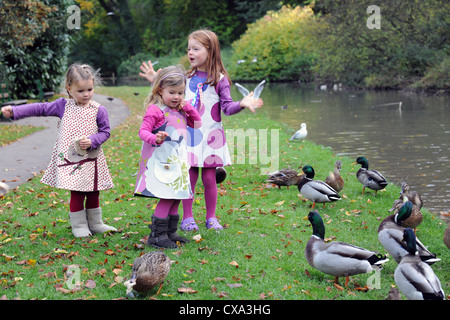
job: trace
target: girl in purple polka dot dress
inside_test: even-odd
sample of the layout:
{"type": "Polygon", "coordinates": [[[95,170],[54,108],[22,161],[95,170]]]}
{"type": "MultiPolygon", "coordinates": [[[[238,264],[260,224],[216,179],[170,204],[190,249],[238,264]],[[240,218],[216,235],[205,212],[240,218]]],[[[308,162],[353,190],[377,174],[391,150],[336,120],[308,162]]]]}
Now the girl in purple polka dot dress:
{"type": "MultiPolygon", "coordinates": [[[[216,168],[232,165],[225,137],[225,133],[221,119],[222,111],[226,116],[235,114],[248,107],[253,113],[255,108],[260,108],[263,103],[261,99],[253,99],[253,92],[236,103],[231,99],[230,89],[231,81],[222,63],[218,38],[214,32],[204,29],[200,29],[190,34],[188,38],[188,56],[191,66],[187,73],[187,81],[185,99],[193,105],[200,115],[202,120],[202,127],[196,128],[188,127],[188,160],[191,167],[189,171],[192,190],[194,194],[195,187],[201,167],[201,175],[204,188],[204,194],[206,209],[206,228],[223,229],[216,217],[217,194],[216,173],[216,168]]],[[[199,229],[194,219],[192,210],[194,198],[183,200],[183,219],[180,228],[187,231],[199,229]]],[[[142,63],[140,75],[153,82],[156,74],[150,63],[142,63]]]]}

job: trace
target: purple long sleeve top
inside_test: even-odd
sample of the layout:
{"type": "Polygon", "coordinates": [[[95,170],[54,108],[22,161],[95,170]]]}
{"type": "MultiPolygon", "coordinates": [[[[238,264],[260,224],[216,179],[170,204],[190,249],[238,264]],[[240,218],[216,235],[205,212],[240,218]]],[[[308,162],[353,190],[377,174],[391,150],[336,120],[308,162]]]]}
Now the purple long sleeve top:
{"type": "MultiPolygon", "coordinates": [[[[230,83],[225,75],[217,84],[215,88],[216,92],[220,98],[220,106],[225,115],[229,116],[238,113],[244,109],[243,107],[240,107],[240,100],[235,102],[231,97],[230,88],[230,83]]],[[[207,77],[207,72],[197,70],[196,73],[198,77],[205,78],[207,77]]]]}
{"type": "MultiPolygon", "coordinates": [[[[52,102],[36,103],[14,106],[13,107],[13,119],[17,120],[28,117],[42,117],[53,116],[62,119],[65,109],[66,99],[60,98],[52,102]]],[[[110,136],[110,127],[107,109],[102,105],[100,105],[96,118],[98,129],[98,133],[95,134],[88,137],[91,141],[91,146],[89,150],[98,148],[102,144],[107,141],[110,136]]]]}

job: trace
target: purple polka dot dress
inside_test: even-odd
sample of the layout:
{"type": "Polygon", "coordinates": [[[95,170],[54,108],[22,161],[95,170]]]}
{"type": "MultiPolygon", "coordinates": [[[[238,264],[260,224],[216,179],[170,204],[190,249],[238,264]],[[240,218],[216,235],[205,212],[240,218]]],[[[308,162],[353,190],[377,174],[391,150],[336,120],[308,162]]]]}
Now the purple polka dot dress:
{"type": "Polygon", "coordinates": [[[231,160],[225,137],[225,133],[221,119],[221,115],[220,98],[215,87],[203,83],[207,80],[205,72],[197,71],[193,77],[188,78],[185,97],[186,101],[189,101],[198,111],[202,119],[202,125],[199,129],[188,128],[187,151],[188,149],[188,161],[192,167],[221,167],[231,165],[231,160]],[[199,85],[202,89],[200,94],[199,85]]]}

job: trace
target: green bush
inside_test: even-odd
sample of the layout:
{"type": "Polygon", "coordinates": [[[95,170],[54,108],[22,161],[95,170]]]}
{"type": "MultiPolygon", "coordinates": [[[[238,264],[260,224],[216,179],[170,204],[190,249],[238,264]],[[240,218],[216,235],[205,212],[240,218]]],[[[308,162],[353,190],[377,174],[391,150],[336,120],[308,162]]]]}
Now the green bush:
{"type": "Polygon", "coordinates": [[[310,7],[296,7],[284,6],[278,11],[269,11],[266,16],[249,25],[244,35],[232,45],[234,52],[232,59],[233,63],[229,71],[234,80],[296,80],[309,81],[313,78],[311,70],[315,57],[312,47],[310,34],[316,20],[310,7]]]}

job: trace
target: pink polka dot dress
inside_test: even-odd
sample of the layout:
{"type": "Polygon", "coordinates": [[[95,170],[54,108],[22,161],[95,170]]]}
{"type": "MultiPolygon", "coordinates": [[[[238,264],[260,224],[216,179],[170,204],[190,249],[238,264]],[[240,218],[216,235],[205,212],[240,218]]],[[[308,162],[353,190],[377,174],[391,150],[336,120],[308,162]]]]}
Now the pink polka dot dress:
{"type": "Polygon", "coordinates": [[[65,105],[65,109],[64,114],[59,124],[59,130],[56,142],[51,155],[51,160],[41,180],[42,183],[58,188],[76,191],[89,192],[109,189],[114,187],[109,171],[101,145],[96,149],[90,150],[84,154],[80,154],[76,151],[75,140],[84,136],[88,137],[99,132],[96,120],[100,104],[93,101],[87,106],[82,107],[77,105],[73,99],[68,99],[65,105]]]}
{"type": "MultiPolygon", "coordinates": [[[[208,168],[221,167],[231,165],[231,160],[225,136],[225,133],[221,119],[222,108],[221,105],[223,102],[216,87],[204,83],[207,79],[207,74],[198,70],[195,75],[187,80],[185,99],[193,105],[200,115],[202,120],[202,127],[195,129],[188,126],[188,138],[187,140],[188,160],[191,166],[208,168]],[[201,93],[199,90],[201,86],[201,93]]],[[[236,113],[240,111],[239,103],[234,103],[232,114],[236,113]]],[[[229,86],[228,81],[224,84],[228,86],[228,96],[229,94],[229,86]]],[[[221,74],[221,81],[225,80],[221,74]]]]}

